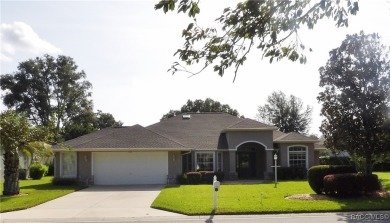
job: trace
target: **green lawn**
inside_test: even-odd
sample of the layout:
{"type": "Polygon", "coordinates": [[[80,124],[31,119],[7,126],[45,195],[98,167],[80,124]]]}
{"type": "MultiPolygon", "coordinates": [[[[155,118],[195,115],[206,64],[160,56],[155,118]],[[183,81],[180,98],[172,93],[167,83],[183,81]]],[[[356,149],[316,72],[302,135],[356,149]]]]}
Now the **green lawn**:
{"type": "MultiPolygon", "coordinates": [[[[238,185],[225,185],[222,183],[218,196],[218,207],[215,214],[238,214],[271,213],[316,212],[337,211],[390,210],[390,197],[384,198],[371,198],[367,197],[330,200],[318,200],[314,201],[300,200],[289,200],[284,197],[296,194],[312,194],[314,193],[306,181],[281,181],[275,189],[273,183],[238,185]]],[[[203,214],[205,215],[213,213],[212,209],[213,203],[213,193],[211,185],[183,185],[181,186],[169,186],[162,190],[162,191],[152,204],[153,208],[161,209],[191,215],[203,214]]],[[[390,173],[375,173],[381,178],[384,188],[390,189],[390,173]]]]}
{"type": "MultiPolygon", "coordinates": [[[[0,196],[1,201],[0,206],[0,212],[6,212],[18,210],[26,209],[62,196],[83,188],[78,186],[53,186],[51,183],[52,177],[45,177],[40,180],[20,180],[20,190],[21,194],[17,196],[0,196]]],[[[3,192],[3,182],[0,182],[0,191],[3,192]]]]}

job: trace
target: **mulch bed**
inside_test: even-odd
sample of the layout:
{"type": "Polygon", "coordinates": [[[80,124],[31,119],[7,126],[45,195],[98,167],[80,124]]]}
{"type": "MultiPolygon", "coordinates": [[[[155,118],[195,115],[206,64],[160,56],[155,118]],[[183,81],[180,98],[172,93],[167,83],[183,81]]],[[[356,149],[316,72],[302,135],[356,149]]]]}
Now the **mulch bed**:
{"type": "MultiPolygon", "coordinates": [[[[326,195],[320,194],[295,194],[297,195],[286,196],[285,199],[300,200],[333,200],[337,199],[337,198],[326,195]]],[[[386,197],[390,197],[390,190],[379,190],[381,191],[377,191],[374,193],[366,196],[371,197],[381,198],[386,197]]]]}

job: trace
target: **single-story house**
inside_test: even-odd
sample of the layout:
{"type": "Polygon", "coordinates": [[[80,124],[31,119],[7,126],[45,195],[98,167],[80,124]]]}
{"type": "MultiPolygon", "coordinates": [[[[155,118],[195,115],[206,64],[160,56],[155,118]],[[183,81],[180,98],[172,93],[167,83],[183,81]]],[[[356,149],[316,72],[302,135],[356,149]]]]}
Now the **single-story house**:
{"type": "Polygon", "coordinates": [[[97,185],[157,184],[164,184],[172,182],[178,175],[186,172],[199,170],[214,171],[223,171],[226,179],[265,179],[273,173],[274,153],[278,156],[278,165],[285,167],[303,167],[308,168],[319,163],[319,150],[315,146],[318,140],[296,133],[282,133],[275,127],[247,118],[240,118],[224,113],[189,113],[175,116],[146,127],[138,125],[127,127],[120,127],[108,128],[67,141],[61,146],[54,146],[55,158],[55,176],[65,178],[74,178],[97,185]]]}

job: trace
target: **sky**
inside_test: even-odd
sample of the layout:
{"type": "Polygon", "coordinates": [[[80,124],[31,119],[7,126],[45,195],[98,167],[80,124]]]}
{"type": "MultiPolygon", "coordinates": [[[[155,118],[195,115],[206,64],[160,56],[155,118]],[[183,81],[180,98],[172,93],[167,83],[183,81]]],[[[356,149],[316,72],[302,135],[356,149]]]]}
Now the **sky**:
{"type": "MultiPolygon", "coordinates": [[[[301,64],[284,60],[270,64],[267,59],[262,60],[261,52],[255,50],[251,52],[247,61],[240,69],[235,82],[232,68],[222,78],[210,68],[195,76],[190,77],[188,73],[177,73],[173,75],[167,71],[173,63],[179,59],[172,54],[185,43],[181,38],[181,33],[191,20],[187,16],[173,12],[167,14],[153,9],[158,0],[84,1],[1,1],[0,49],[1,75],[15,72],[19,63],[45,54],[70,56],[74,59],[80,70],[85,70],[88,79],[93,85],[91,98],[94,103],[94,109],[110,113],[127,126],[138,124],[145,126],[158,122],[163,115],[172,109],[178,109],[189,100],[211,98],[224,104],[228,104],[246,117],[255,119],[258,107],[265,104],[268,96],[274,91],[281,91],[288,95],[292,94],[302,99],[303,103],[313,108],[312,121],[309,132],[320,136],[319,127],[323,118],[320,114],[321,106],[316,99],[320,91],[318,69],[326,64],[329,57],[329,51],[338,47],[348,34],[358,33],[362,30],[366,33],[376,32],[381,36],[383,44],[390,46],[390,0],[360,0],[358,14],[349,18],[349,27],[336,28],[332,20],[320,21],[313,30],[302,29],[299,34],[302,41],[306,46],[312,48],[313,52],[307,54],[307,64],[301,64]]],[[[213,22],[222,12],[225,7],[235,5],[238,1],[214,0],[210,1],[202,0],[200,6],[199,24],[206,26],[215,26],[213,22]]],[[[5,109],[2,103],[1,111],[5,109]]]]}

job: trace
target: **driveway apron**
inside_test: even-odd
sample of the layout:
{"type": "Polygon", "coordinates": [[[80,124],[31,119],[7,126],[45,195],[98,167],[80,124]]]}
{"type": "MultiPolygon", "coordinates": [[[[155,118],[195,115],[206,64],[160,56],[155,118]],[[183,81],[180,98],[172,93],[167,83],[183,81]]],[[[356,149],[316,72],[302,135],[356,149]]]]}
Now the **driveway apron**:
{"type": "Polygon", "coordinates": [[[9,219],[43,219],[66,218],[66,219],[75,218],[79,219],[86,218],[102,219],[113,218],[133,218],[150,216],[153,217],[166,217],[183,216],[178,214],[150,208],[151,204],[158,195],[163,187],[162,185],[138,185],[136,186],[94,186],[67,195],[26,210],[4,213],[0,215],[2,221],[9,219]]]}

